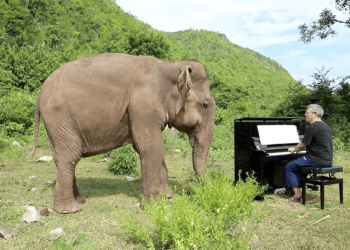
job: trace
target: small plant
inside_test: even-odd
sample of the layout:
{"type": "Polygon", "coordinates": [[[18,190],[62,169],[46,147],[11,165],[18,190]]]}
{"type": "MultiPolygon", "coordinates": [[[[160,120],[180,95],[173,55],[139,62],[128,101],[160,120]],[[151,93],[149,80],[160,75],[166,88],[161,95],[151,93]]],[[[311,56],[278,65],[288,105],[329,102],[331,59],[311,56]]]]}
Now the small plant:
{"type": "Polygon", "coordinates": [[[131,145],[127,145],[114,150],[113,150],[111,158],[108,164],[108,169],[113,173],[117,175],[119,175],[135,173],[138,165],[138,156],[131,145]]]}
{"type": "Polygon", "coordinates": [[[191,196],[187,194],[184,189],[181,196],[175,195],[171,204],[166,198],[159,198],[157,202],[152,201],[151,205],[145,204],[144,212],[150,217],[152,223],[143,228],[129,216],[124,216],[124,223],[122,226],[130,237],[145,243],[151,249],[248,249],[248,244],[253,234],[245,231],[243,225],[248,222],[252,225],[257,225],[264,213],[254,214],[255,207],[252,201],[257,194],[261,194],[264,190],[254,179],[248,178],[246,182],[239,181],[235,187],[232,182],[224,173],[216,170],[209,170],[207,177],[207,181],[204,180],[199,182],[195,185],[191,196]]]}
{"type": "MultiPolygon", "coordinates": [[[[69,250],[73,249],[77,246],[89,240],[87,235],[82,233],[78,233],[76,240],[72,243],[67,243],[65,235],[62,235],[58,237],[58,238],[54,240],[52,246],[51,245],[51,250],[69,250]]],[[[93,249],[93,246],[89,246],[91,247],[83,247],[79,249],[88,250],[93,249]]]]}

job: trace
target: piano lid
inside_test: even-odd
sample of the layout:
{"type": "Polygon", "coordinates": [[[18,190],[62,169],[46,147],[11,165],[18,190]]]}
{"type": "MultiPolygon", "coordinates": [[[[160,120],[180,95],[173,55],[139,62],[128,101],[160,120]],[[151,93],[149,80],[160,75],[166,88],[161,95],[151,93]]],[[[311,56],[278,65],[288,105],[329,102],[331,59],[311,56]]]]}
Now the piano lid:
{"type": "Polygon", "coordinates": [[[258,130],[259,134],[260,142],[263,145],[290,144],[297,144],[300,142],[298,133],[297,128],[295,125],[257,125],[258,130]]]}

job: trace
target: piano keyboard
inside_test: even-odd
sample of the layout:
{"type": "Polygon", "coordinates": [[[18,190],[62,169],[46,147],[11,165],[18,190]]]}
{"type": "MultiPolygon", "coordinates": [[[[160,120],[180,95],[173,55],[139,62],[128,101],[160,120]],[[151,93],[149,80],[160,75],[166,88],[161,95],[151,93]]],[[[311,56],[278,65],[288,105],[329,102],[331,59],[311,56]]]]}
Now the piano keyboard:
{"type": "Polygon", "coordinates": [[[297,154],[304,154],[307,152],[305,151],[300,151],[298,152],[281,152],[271,153],[267,153],[267,156],[275,156],[282,155],[297,154]]]}

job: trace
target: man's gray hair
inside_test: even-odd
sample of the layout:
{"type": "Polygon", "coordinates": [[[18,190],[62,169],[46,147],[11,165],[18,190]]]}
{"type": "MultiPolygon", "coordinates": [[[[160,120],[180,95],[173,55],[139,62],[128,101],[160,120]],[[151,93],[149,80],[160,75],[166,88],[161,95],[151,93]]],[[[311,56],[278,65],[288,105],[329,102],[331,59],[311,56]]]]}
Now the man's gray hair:
{"type": "Polygon", "coordinates": [[[307,109],[310,108],[310,110],[312,113],[316,113],[319,118],[322,118],[324,114],[324,110],[323,110],[322,106],[321,106],[317,104],[311,104],[307,106],[307,109]]]}

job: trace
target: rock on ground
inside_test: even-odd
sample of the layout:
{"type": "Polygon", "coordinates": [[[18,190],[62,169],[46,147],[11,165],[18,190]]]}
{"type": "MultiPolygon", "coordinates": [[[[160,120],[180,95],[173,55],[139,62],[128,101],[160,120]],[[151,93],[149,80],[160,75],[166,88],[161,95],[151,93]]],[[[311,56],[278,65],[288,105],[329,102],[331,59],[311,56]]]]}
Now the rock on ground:
{"type": "Polygon", "coordinates": [[[44,157],[40,157],[37,161],[37,162],[46,161],[47,162],[52,160],[53,158],[54,157],[46,156],[42,156],[44,157]]]}
{"type": "Polygon", "coordinates": [[[25,222],[30,223],[39,221],[40,217],[41,217],[39,212],[35,207],[31,206],[25,206],[27,210],[24,214],[23,216],[23,220],[21,221],[25,222]]]}
{"type": "Polygon", "coordinates": [[[62,228],[57,228],[57,229],[50,231],[50,235],[55,238],[57,238],[61,235],[65,233],[64,232],[62,228]]]}
{"type": "Polygon", "coordinates": [[[4,227],[0,227],[0,235],[6,239],[7,239],[17,236],[17,233],[13,232],[8,229],[4,227]]]}

